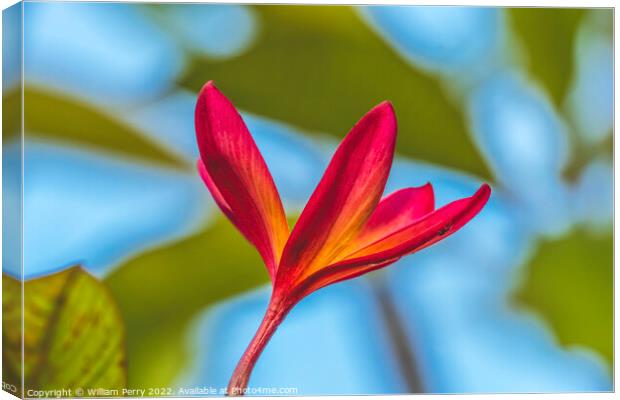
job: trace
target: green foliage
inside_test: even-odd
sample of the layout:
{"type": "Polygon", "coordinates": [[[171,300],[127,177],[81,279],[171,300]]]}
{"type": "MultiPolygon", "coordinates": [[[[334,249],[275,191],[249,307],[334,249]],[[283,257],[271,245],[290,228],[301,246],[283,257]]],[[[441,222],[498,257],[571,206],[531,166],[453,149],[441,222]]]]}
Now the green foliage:
{"type": "Polygon", "coordinates": [[[603,236],[595,236],[584,231],[575,231],[568,236],[559,240],[542,242],[534,258],[528,266],[528,274],[523,286],[518,292],[516,297],[518,302],[539,311],[552,325],[561,343],[567,345],[578,344],[588,346],[598,351],[611,363],[613,359],[613,239],[611,232],[603,236]]]}
{"type": "Polygon", "coordinates": [[[366,25],[352,7],[338,6],[323,7],[313,6],[254,6],[262,29],[256,42],[244,55],[223,61],[196,58],[181,83],[196,92],[207,80],[213,80],[239,108],[296,125],[310,132],[315,131],[324,132],[342,139],[359,118],[371,108],[386,98],[394,104],[399,123],[398,151],[402,154],[471,172],[487,178],[491,175],[467,133],[463,115],[456,105],[449,101],[438,80],[420,72],[406,62],[366,25]]]}
{"type": "MultiPolygon", "coordinates": [[[[122,389],[126,384],[127,377],[124,330],[120,314],[112,297],[104,285],[81,268],[76,266],[51,275],[26,281],[24,285],[24,380],[26,389],[41,390],[66,389],[84,389],[122,389]]],[[[4,367],[16,372],[20,370],[21,355],[12,353],[19,348],[19,331],[14,328],[21,325],[21,282],[3,274],[3,343],[8,344],[10,351],[4,358],[4,367]]]]}
{"type": "Polygon", "coordinates": [[[198,312],[215,303],[268,282],[268,274],[257,252],[235,229],[226,219],[218,218],[207,228],[192,236],[172,244],[150,251],[131,260],[110,274],[106,280],[119,303],[128,328],[129,382],[129,387],[138,388],[169,384],[188,360],[186,333],[188,325],[198,312]]]}
{"type": "Polygon", "coordinates": [[[22,316],[21,299],[21,282],[4,274],[2,276],[2,343],[3,347],[2,354],[2,378],[3,382],[9,384],[14,389],[13,394],[21,396],[21,378],[23,370],[21,360],[22,360],[21,353],[23,342],[22,316]]]}
{"type": "Polygon", "coordinates": [[[3,95],[2,108],[2,112],[4,116],[2,119],[2,134],[3,142],[7,143],[9,139],[12,139],[18,136],[21,128],[21,105],[22,99],[20,90],[16,89],[3,95]]]}
{"type": "MultiPolygon", "coordinates": [[[[97,149],[109,151],[122,157],[129,157],[158,163],[178,169],[190,168],[187,163],[171,153],[138,131],[122,123],[111,115],[107,115],[101,110],[74,99],[55,93],[36,88],[26,88],[24,94],[24,106],[27,111],[24,117],[25,132],[30,135],[93,147],[97,149]]],[[[8,96],[3,99],[3,104],[12,109],[19,96],[8,96]]]]}
{"type": "Polygon", "coordinates": [[[574,67],[574,56],[573,52],[576,32],[584,13],[582,9],[536,8],[509,8],[509,15],[512,25],[525,48],[530,73],[545,86],[556,106],[561,106],[572,78],[574,67]]]}

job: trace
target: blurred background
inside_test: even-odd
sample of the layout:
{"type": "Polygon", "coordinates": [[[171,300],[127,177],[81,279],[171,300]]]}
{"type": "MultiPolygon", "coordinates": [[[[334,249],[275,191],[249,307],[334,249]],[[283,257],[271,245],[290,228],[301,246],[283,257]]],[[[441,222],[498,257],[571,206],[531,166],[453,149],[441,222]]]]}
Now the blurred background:
{"type": "MultiPolygon", "coordinates": [[[[386,192],[432,182],[439,205],[471,194],[483,180],[493,185],[493,196],[484,211],[457,234],[382,271],[321,290],[301,302],[282,325],[256,366],[251,387],[295,388],[298,395],[325,394],[612,391],[613,339],[612,227],[613,205],[613,15],[610,9],[575,9],[391,6],[295,6],[29,2],[3,11],[3,181],[3,283],[4,349],[17,348],[21,335],[10,329],[10,318],[19,318],[19,276],[26,280],[25,365],[27,388],[163,388],[153,395],[177,394],[179,388],[223,387],[258,325],[269,298],[268,275],[256,252],[218,211],[194,169],[197,152],[192,124],[197,90],[212,79],[240,110],[267,162],[291,219],[298,215],[321,176],[335,146],[366,111],[386,98],[394,104],[399,124],[397,154],[386,192]],[[19,39],[23,16],[24,178],[18,172],[22,158],[18,117],[20,102],[19,39]],[[21,185],[23,189],[23,261],[19,249],[21,185]]],[[[4,353],[5,374],[21,374],[18,356],[4,353]]]]}

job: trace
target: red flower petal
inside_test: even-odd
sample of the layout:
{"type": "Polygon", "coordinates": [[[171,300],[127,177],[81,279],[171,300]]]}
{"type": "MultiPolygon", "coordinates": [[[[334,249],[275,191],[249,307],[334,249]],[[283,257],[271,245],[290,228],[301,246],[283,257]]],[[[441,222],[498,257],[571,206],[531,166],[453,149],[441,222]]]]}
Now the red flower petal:
{"type": "MultiPolygon", "coordinates": [[[[209,175],[203,162],[199,159],[197,162],[197,169],[203,181],[207,187],[216,203],[221,210],[234,225],[245,235],[242,226],[240,226],[236,220],[234,215],[230,207],[222,196],[217,187],[209,175]]],[[[250,241],[250,238],[245,237],[250,241]]]]}
{"type": "Polygon", "coordinates": [[[377,205],[385,186],[393,158],[396,134],[396,121],[392,105],[385,101],[374,108],[356,124],[337,149],[327,169],[296,224],[285,247],[279,267],[277,281],[282,285],[290,284],[302,275],[306,275],[330,263],[345,251],[349,241],[357,236],[377,205]]]}
{"type": "Polygon", "coordinates": [[[281,201],[270,173],[255,143],[241,117],[229,100],[209,81],[202,89],[198,97],[195,113],[195,125],[202,162],[198,164],[201,175],[219,207],[251,243],[257,248],[267,267],[271,277],[275,277],[277,266],[289,232],[287,223],[281,201]]]}
{"type": "Polygon", "coordinates": [[[429,183],[420,187],[401,189],[385,197],[381,200],[357,238],[352,241],[349,254],[359,250],[368,245],[373,243],[382,238],[386,237],[399,230],[408,226],[413,222],[422,217],[428,214],[434,210],[434,195],[432,185],[429,183]]]}
{"type": "Polygon", "coordinates": [[[480,212],[488,200],[491,190],[487,184],[483,184],[473,196],[455,201],[443,207],[416,221],[409,226],[398,231],[358,251],[345,260],[333,264],[318,271],[309,277],[296,288],[297,296],[302,297],[313,291],[330,284],[355,277],[391,264],[400,258],[429,246],[445,238],[458,230],[480,212]]]}

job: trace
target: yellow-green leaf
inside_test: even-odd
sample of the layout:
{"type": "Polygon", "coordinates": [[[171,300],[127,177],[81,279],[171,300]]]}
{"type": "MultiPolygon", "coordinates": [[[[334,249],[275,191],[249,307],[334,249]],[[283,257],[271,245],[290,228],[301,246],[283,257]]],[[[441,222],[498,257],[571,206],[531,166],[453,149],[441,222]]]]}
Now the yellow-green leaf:
{"type": "Polygon", "coordinates": [[[611,233],[599,236],[583,231],[576,231],[561,239],[545,241],[540,246],[535,256],[528,266],[526,278],[523,285],[517,293],[517,301],[539,312],[550,322],[562,344],[587,346],[598,351],[611,363],[613,359],[613,238],[611,233]]]}
{"type": "Polygon", "coordinates": [[[526,51],[526,56],[530,72],[545,86],[557,106],[561,106],[572,78],[574,67],[574,56],[573,52],[576,32],[579,24],[584,14],[584,10],[578,9],[538,8],[510,8],[509,13],[510,19],[515,30],[522,42],[526,51]]]}
{"type": "MultiPolygon", "coordinates": [[[[26,87],[24,93],[24,128],[28,135],[63,141],[73,144],[92,147],[125,157],[135,158],[179,169],[188,169],[193,167],[140,132],[101,110],[72,98],[38,88],[26,87]]],[[[16,92],[3,97],[3,106],[12,111],[17,107],[16,102],[20,101],[19,93],[16,92]]]]}
{"type": "Polygon", "coordinates": [[[5,390],[9,390],[13,394],[21,396],[21,381],[22,369],[21,359],[22,341],[22,331],[21,284],[19,281],[3,274],[2,279],[2,342],[3,346],[2,379],[5,386],[5,390]]]}
{"type": "Polygon", "coordinates": [[[3,143],[7,143],[9,139],[13,139],[17,137],[21,129],[21,125],[22,115],[21,111],[22,101],[21,91],[15,90],[3,95],[2,108],[3,117],[2,120],[2,133],[3,143]]]}
{"type": "MultiPolygon", "coordinates": [[[[114,299],[104,284],[93,277],[80,267],[76,266],[54,274],[24,282],[24,379],[26,391],[55,390],[71,390],[71,396],[79,396],[82,389],[84,396],[93,395],[88,389],[120,390],[126,386],[127,376],[124,324],[114,299]]],[[[10,344],[19,340],[11,329],[20,320],[21,283],[13,278],[3,274],[3,340],[10,344]]],[[[19,366],[14,364],[21,359],[11,357],[5,367],[13,371],[19,371],[19,366]]]]}

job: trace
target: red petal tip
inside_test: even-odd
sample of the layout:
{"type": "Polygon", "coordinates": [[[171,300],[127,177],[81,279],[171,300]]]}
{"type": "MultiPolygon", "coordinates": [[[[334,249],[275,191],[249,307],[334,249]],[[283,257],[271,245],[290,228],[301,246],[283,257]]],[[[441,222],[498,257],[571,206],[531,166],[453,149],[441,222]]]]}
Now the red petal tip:
{"type": "Polygon", "coordinates": [[[387,100],[385,100],[377,105],[372,109],[369,112],[369,114],[375,112],[379,112],[393,115],[395,119],[395,113],[394,108],[391,102],[387,100]]]}
{"type": "Polygon", "coordinates": [[[394,140],[396,136],[397,124],[397,120],[394,108],[390,102],[386,100],[380,103],[367,112],[364,116],[358,123],[358,124],[363,121],[368,122],[373,121],[378,121],[384,128],[393,133],[394,140]]]}
{"type": "Polygon", "coordinates": [[[216,86],[214,81],[210,80],[204,84],[199,92],[199,97],[203,97],[209,93],[215,92],[220,93],[219,89],[216,86]]]}
{"type": "Polygon", "coordinates": [[[485,202],[490,196],[491,192],[492,191],[490,186],[486,183],[483,183],[480,187],[475,195],[479,195],[485,198],[485,202]]]}
{"type": "Polygon", "coordinates": [[[432,209],[436,208],[435,207],[435,195],[434,188],[431,182],[427,182],[427,183],[421,186],[420,188],[428,192],[430,192],[430,196],[432,200],[431,199],[432,205],[432,209]]]}

